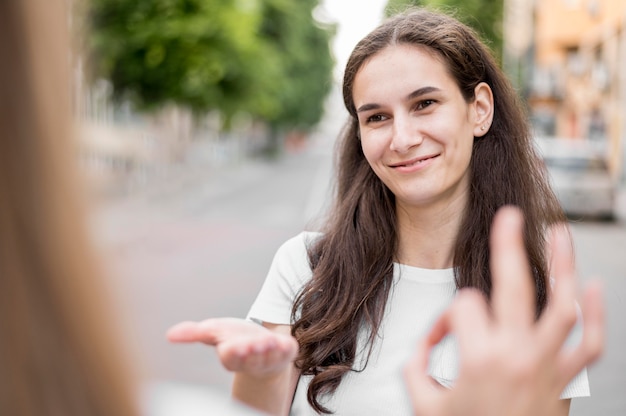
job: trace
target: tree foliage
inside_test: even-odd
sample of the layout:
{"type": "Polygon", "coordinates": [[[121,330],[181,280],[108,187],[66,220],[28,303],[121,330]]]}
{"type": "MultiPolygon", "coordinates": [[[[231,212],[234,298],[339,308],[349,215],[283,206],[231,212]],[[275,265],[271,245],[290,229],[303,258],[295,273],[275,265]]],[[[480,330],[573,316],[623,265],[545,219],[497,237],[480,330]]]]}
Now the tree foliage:
{"type": "Polygon", "coordinates": [[[503,0],[388,0],[385,11],[387,15],[403,10],[409,6],[427,6],[452,11],[457,18],[469,26],[474,28],[481,36],[481,37],[493,51],[496,57],[501,58],[502,45],[503,35],[502,31],[503,13],[503,0]]]}
{"type": "Polygon", "coordinates": [[[313,19],[312,12],[318,0],[301,0],[297,2],[286,0],[92,0],[89,15],[91,46],[94,77],[111,80],[115,97],[130,99],[138,108],[150,110],[171,102],[199,113],[217,109],[227,119],[240,111],[283,127],[311,127],[321,118],[321,104],[327,92],[332,66],[329,41],[333,30],[319,26],[313,19]],[[301,112],[295,104],[303,104],[301,112]]]}
{"type": "Polygon", "coordinates": [[[263,4],[263,16],[260,34],[265,41],[276,48],[277,52],[274,60],[279,63],[282,70],[280,82],[274,84],[276,97],[281,104],[277,112],[267,120],[274,126],[290,125],[298,129],[305,129],[316,124],[322,116],[324,101],[331,87],[333,62],[329,44],[335,28],[331,26],[324,26],[312,19],[313,9],[318,5],[318,0],[265,0],[263,4]]]}

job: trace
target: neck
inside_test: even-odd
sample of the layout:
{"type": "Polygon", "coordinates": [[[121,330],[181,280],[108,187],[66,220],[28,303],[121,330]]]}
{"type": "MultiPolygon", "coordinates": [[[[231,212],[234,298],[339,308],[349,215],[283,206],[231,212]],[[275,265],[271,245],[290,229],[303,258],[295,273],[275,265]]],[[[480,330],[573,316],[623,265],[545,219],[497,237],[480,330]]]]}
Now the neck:
{"type": "Polygon", "coordinates": [[[398,225],[398,235],[399,241],[397,259],[400,263],[416,267],[431,269],[443,269],[452,267],[454,259],[454,248],[466,207],[466,197],[461,197],[454,200],[443,203],[426,206],[396,206],[398,225]]]}

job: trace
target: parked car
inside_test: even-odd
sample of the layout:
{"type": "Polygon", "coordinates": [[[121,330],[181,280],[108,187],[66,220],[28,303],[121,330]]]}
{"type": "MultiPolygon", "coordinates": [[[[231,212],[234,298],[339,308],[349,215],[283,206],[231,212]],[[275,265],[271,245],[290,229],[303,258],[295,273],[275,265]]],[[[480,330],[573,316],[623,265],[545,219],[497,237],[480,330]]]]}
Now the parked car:
{"type": "Polygon", "coordinates": [[[582,218],[595,218],[609,220],[613,220],[615,215],[615,205],[617,190],[617,184],[610,173],[604,148],[598,143],[580,139],[548,138],[538,138],[537,145],[549,173],[552,185],[564,211],[568,217],[575,219],[582,218]]]}

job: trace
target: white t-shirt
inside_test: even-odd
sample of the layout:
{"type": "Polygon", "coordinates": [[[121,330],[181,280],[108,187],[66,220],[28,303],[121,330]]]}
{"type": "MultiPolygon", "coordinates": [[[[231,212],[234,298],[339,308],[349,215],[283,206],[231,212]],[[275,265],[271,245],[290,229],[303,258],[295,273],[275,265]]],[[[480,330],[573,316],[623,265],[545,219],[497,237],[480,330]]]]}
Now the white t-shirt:
{"type": "MultiPolygon", "coordinates": [[[[409,397],[402,375],[403,368],[414,351],[417,341],[425,335],[434,321],[453,299],[456,292],[453,269],[432,270],[418,268],[394,263],[394,282],[381,325],[378,339],[366,367],[362,371],[346,373],[333,396],[324,396],[320,402],[339,415],[411,415],[412,411],[409,397]]],[[[291,324],[290,315],[294,299],[312,275],[308,260],[307,247],[320,233],[304,232],[282,244],[277,252],[263,286],[248,314],[248,319],[276,324],[291,324]]],[[[458,356],[454,337],[448,336],[432,351],[430,363],[430,374],[443,385],[450,387],[458,375],[458,356]]],[[[307,402],[306,392],[311,376],[302,376],[299,380],[290,415],[317,415],[307,402]]],[[[564,390],[562,398],[589,396],[589,386],[586,372],[582,371],[564,390]]],[[[354,369],[362,370],[367,350],[364,339],[359,339],[354,369]]]]}

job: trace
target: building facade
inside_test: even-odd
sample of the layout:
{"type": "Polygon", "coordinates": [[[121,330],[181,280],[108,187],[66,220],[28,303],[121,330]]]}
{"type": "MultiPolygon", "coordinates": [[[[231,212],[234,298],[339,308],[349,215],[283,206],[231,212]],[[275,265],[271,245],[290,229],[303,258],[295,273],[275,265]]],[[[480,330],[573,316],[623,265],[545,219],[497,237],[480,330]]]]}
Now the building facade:
{"type": "Polygon", "coordinates": [[[504,32],[505,40],[504,58],[505,68],[517,84],[528,103],[535,131],[538,136],[554,136],[577,140],[589,140],[603,143],[607,153],[609,165],[614,176],[626,182],[624,163],[626,156],[626,72],[626,0],[505,0],[504,32]]]}

